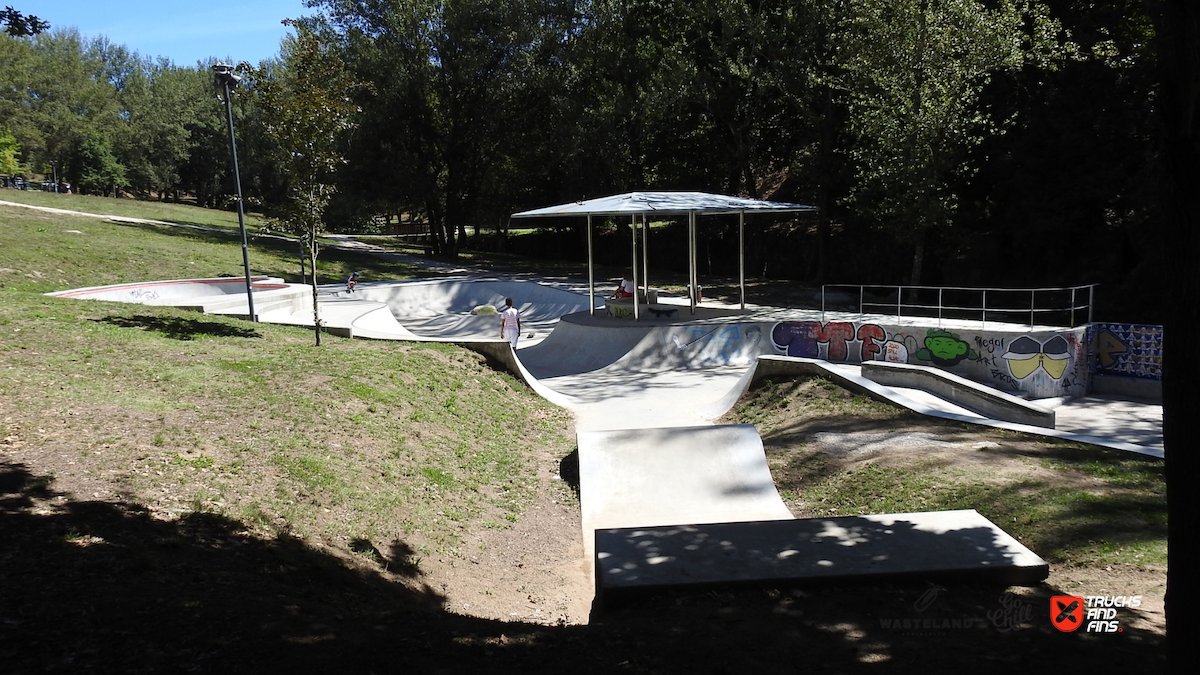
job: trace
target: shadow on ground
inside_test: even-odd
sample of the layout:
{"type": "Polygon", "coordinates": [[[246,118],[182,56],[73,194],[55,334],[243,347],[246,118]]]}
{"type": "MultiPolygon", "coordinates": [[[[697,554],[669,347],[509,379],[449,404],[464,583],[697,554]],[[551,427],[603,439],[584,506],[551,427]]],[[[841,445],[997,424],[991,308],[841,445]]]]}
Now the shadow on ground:
{"type": "Polygon", "coordinates": [[[199,336],[255,338],[261,338],[262,334],[252,329],[242,327],[231,322],[227,323],[202,319],[192,319],[180,317],[137,315],[132,317],[110,316],[95,321],[125,328],[136,328],[159,333],[169,338],[186,341],[194,339],[199,336]]]}
{"type": "Polygon", "coordinates": [[[1073,672],[1091,667],[1115,672],[1135,665],[1143,672],[1161,671],[1164,652],[1160,636],[1130,629],[1118,635],[1061,634],[1051,628],[1046,614],[1053,588],[1039,587],[1021,596],[999,587],[937,587],[924,584],[690,592],[656,596],[602,615],[589,626],[551,626],[483,620],[446,612],[440,592],[429,586],[419,569],[403,567],[413,551],[400,540],[382,550],[357,542],[358,554],[405,570],[396,578],[283,535],[270,541],[251,536],[239,521],[218,514],[194,513],[175,520],[159,520],[134,503],[90,501],[55,491],[53,477],[33,474],[24,464],[0,459],[0,662],[5,673],[138,673],[161,672],[237,673],[536,672],[734,673],[755,672],[868,672],[954,669],[1011,673],[1013,668],[1073,672]]]}

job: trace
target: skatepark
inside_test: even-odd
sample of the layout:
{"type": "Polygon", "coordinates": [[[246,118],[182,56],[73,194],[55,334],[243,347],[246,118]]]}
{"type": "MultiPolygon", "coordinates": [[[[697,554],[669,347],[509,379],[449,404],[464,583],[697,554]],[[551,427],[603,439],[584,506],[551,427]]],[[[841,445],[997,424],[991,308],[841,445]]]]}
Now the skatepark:
{"type": "Polygon", "coordinates": [[[747,209],[799,211],[810,207],[691,193],[635,193],[517,214],[526,218],[574,213],[589,215],[588,282],[539,282],[468,275],[411,281],[360,282],[352,291],[340,285],[318,287],[315,317],[312,286],[266,277],[147,281],[48,293],[52,296],[177,307],[268,322],[312,327],[350,338],[454,343],[478,352],[575,416],[584,562],[596,587],[594,606],[666,588],[869,579],[977,580],[1030,586],[1046,579],[1050,568],[1042,558],[974,510],[795,519],[775,488],[758,431],[751,425],[714,425],[755,381],[768,377],[821,376],[851,391],[932,417],[1097,445],[1162,459],[1162,406],[1089,391],[1093,341],[1110,357],[1131,351],[1107,327],[1093,340],[1086,327],[1034,325],[998,322],[888,315],[795,309],[746,304],[744,275],[739,305],[700,301],[699,294],[673,298],[638,285],[637,214],[642,214],[642,282],[648,281],[646,212],[689,216],[689,288],[700,288],[695,265],[695,209],[738,216],[741,229],[747,209]],[[631,213],[633,284],[642,297],[610,302],[594,289],[589,220],[594,213],[617,215],[631,213]],[[517,347],[500,338],[497,313],[511,296],[523,319],[517,347]]]}
{"type": "MultiPolygon", "coordinates": [[[[661,588],[855,578],[978,578],[1013,584],[1040,583],[1049,570],[1042,559],[973,510],[795,520],[774,486],[758,433],[752,425],[713,425],[755,380],[765,377],[822,376],[855,392],[934,417],[1091,443],[1161,458],[1161,406],[1087,395],[1032,401],[933,367],[874,360],[856,364],[788,355],[789,330],[796,325],[881,325],[897,319],[755,306],[743,309],[709,301],[692,310],[684,299],[663,297],[658,301],[678,311],[635,321],[610,315],[601,296],[588,297],[586,286],[491,278],[459,277],[437,280],[361,282],[352,294],[339,285],[319,288],[319,314],[327,332],[364,339],[452,342],[479,352],[576,417],[584,555],[592,563],[598,604],[661,588]],[[524,319],[517,349],[498,337],[498,318],[480,308],[501,306],[511,296],[524,319]]],[[[203,279],[138,283],[63,291],[55,296],[186,307],[204,312],[243,316],[249,312],[241,279],[203,279]]],[[[255,306],[259,321],[312,326],[312,287],[270,278],[255,278],[255,306]]],[[[989,331],[1028,335],[1031,327],[992,325],[989,331]]],[[[941,321],[938,331],[968,330],[970,326],[941,321]]],[[[835,340],[819,344],[824,357],[835,340]]]]}

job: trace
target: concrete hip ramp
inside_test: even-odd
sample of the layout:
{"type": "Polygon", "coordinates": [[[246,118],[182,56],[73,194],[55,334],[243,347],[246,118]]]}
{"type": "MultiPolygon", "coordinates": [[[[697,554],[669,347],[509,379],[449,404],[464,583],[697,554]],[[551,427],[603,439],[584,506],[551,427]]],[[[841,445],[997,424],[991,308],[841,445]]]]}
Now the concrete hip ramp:
{"type": "Polygon", "coordinates": [[[789,519],[793,517],[777,491],[767,463],[762,441],[753,424],[672,428],[636,429],[578,432],[582,521],[585,534],[603,528],[789,519]]]}
{"type": "Polygon", "coordinates": [[[526,371],[542,386],[557,392],[577,417],[577,429],[594,430],[663,427],[685,427],[710,423],[728,410],[746,388],[759,355],[774,353],[769,337],[770,323],[723,321],[699,322],[628,322],[580,313],[562,317],[552,333],[541,343],[519,350],[518,355],[526,371]]]}

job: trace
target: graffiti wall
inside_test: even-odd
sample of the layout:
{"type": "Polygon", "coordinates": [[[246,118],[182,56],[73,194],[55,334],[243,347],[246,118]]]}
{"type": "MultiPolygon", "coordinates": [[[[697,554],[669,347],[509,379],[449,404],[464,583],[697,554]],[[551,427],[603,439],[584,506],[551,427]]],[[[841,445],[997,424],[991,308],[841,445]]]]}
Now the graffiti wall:
{"type": "Polygon", "coordinates": [[[1003,390],[1022,392],[1033,398],[1084,395],[1087,390],[1089,373],[1086,355],[1086,328],[1065,329],[1049,332],[1011,332],[930,328],[872,323],[796,321],[777,323],[770,332],[776,353],[848,363],[879,360],[939,367],[975,381],[993,385],[1003,390]]]}
{"type": "Polygon", "coordinates": [[[1112,375],[1158,381],[1162,380],[1163,337],[1163,326],[1130,324],[1095,323],[1091,325],[1089,343],[1092,347],[1092,370],[1093,374],[1112,375]]]}

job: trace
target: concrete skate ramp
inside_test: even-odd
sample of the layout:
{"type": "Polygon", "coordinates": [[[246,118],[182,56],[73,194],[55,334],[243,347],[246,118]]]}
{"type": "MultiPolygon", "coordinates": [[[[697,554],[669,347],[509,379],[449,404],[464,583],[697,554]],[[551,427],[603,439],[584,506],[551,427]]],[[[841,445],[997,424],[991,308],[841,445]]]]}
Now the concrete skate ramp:
{"type": "Polygon", "coordinates": [[[692,370],[731,365],[747,367],[761,354],[774,352],[770,342],[771,322],[741,322],[734,320],[680,323],[661,320],[637,322],[590,317],[586,312],[561,317],[553,333],[547,339],[523,352],[521,356],[530,372],[540,379],[545,379],[592,372],[606,368],[625,371],[649,372],[684,369],[692,370]]]}
{"type": "Polygon", "coordinates": [[[581,432],[577,435],[579,453],[581,506],[585,541],[592,530],[623,527],[788,519],[793,517],[779,496],[769,470],[761,440],[753,424],[680,428],[639,429],[581,432]]]}
{"type": "Polygon", "coordinates": [[[552,334],[539,344],[520,350],[519,356],[526,369],[539,383],[563,396],[577,416],[578,430],[693,426],[709,422],[726,412],[746,385],[758,355],[772,352],[769,336],[770,324],[750,322],[658,323],[648,321],[643,324],[570,315],[559,321],[552,334]]]}
{"type": "MultiPolygon", "coordinates": [[[[245,296],[246,286],[244,277],[229,277],[139,282],[73,289],[45,294],[54,297],[111,301],[150,305],[173,306],[192,299],[212,300],[233,296],[245,296]]],[[[256,298],[272,291],[282,291],[294,288],[308,289],[311,293],[311,287],[285,283],[280,279],[260,276],[251,278],[251,286],[256,298]]]]}
{"type": "Polygon", "coordinates": [[[562,315],[588,311],[588,296],[567,289],[529,281],[459,278],[395,282],[360,283],[352,297],[363,300],[384,303],[405,331],[419,337],[456,339],[498,336],[499,319],[494,315],[471,315],[472,310],[483,305],[490,305],[501,311],[506,297],[513,297],[515,306],[522,314],[523,333],[548,334],[562,315]]]}
{"type": "Polygon", "coordinates": [[[1048,576],[1048,563],[974,510],[951,511],[733,523],[663,526],[597,530],[595,535],[597,594],[602,604],[654,590],[707,586],[770,585],[821,582],[915,580],[969,580],[1011,585],[1034,585],[1048,576]]]}

